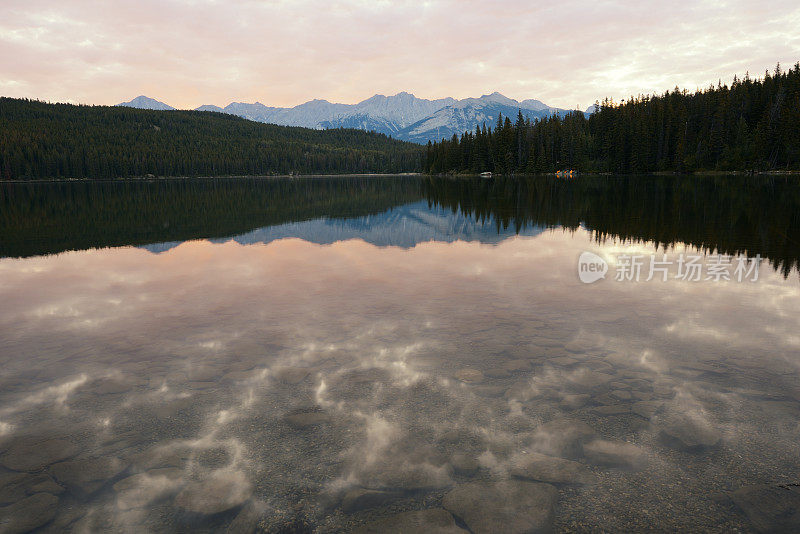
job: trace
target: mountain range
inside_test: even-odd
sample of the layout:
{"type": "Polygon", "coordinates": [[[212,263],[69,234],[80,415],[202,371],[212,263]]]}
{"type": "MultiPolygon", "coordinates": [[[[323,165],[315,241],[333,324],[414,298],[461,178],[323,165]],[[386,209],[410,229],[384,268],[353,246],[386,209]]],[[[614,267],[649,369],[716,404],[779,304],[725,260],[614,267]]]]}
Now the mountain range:
{"type": "MultiPolygon", "coordinates": [[[[497,92],[477,98],[468,98],[460,100],[449,98],[430,100],[418,98],[406,91],[392,96],[377,95],[356,104],[340,104],[316,99],[291,108],[270,107],[259,102],[253,103],[232,102],[223,108],[215,105],[202,105],[195,110],[231,114],[250,120],[259,122],[318,129],[353,128],[386,134],[396,139],[423,144],[462,134],[467,130],[474,131],[477,126],[494,126],[500,114],[515,120],[519,112],[532,120],[556,114],[563,116],[572,111],[548,106],[540,101],[531,99],[519,101],[507,97],[497,92]]],[[[140,96],[132,100],[117,105],[144,109],[171,110],[175,108],[146,96],[140,96]]]]}

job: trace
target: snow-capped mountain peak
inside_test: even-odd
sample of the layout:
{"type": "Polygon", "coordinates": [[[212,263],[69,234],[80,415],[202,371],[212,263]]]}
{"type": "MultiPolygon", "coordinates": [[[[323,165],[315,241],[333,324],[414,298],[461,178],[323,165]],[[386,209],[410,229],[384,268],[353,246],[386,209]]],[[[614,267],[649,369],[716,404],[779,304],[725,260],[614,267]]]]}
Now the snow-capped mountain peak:
{"type": "Polygon", "coordinates": [[[547,105],[540,101],[535,99],[527,99],[519,102],[520,107],[524,109],[528,109],[538,111],[550,109],[547,105]]]}
{"type": "Polygon", "coordinates": [[[505,96],[498,92],[494,92],[489,95],[484,95],[480,97],[480,100],[495,102],[502,105],[506,105],[510,106],[519,105],[519,102],[505,96]]]}
{"type": "Polygon", "coordinates": [[[224,112],[223,108],[218,107],[220,106],[212,105],[204,105],[197,108],[195,109],[198,111],[205,111],[220,112],[224,112]]]}
{"type": "Polygon", "coordinates": [[[433,114],[397,132],[395,138],[421,143],[425,143],[431,140],[437,141],[455,135],[460,136],[466,131],[475,131],[476,127],[482,127],[484,124],[493,128],[500,116],[509,117],[513,122],[521,111],[524,118],[534,120],[554,114],[564,115],[569,111],[556,108],[551,108],[535,100],[527,100],[522,103],[496,92],[489,95],[484,95],[479,98],[469,98],[460,100],[449,106],[444,107],[433,114]]]}
{"type": "MultiPolygon", "coordinates": [[[[531,120],[557,113],[563,115],[568,111],[550,107],[538,100],[532,99],[517,101],[498,92],[460,100],[445,98],[433,100],[418,98],[413,94],[403,91],[391,96],[376,94],[356,104],[340,104],[321,99],[315,99],[291,108],[270,107],[258,102],[253,103],[233,102],[222,108],[212,105],[201,106],[196,110],[222,112],[260,122],[319,129],[340,128],[355,128],[391,135],[398,139],[421,143],[462,134],[484,124],[493,127],[500,113],[516,121],[518,111],[531,120]]],[[[174,109],[165,104],[141,95],[130,102],[118,105],[153,109],[174,109]]]]}
{"type": "Polygon", "coordinates": [[[128,102],[124,102],[116,105],[122,107],[128,107],[140,109],[165,110],[173,110],[176,109],[164,103],[146,96],[141,95],[128,102]]]}

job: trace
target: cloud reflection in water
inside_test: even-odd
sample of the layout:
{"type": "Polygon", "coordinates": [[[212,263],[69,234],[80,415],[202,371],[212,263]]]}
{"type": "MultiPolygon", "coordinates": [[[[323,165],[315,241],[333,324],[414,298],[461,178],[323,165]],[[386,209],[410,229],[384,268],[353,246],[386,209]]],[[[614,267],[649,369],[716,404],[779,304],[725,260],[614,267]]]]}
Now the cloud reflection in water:
{"type": "Polygon", "coordinates": [[[649,521],[667,528],[709,527],[721,531],[745,521],[709,497],[751,483],[788,481],[798,437],[797,281],[765,268],[758,283],[579,283],[576,260],[584,249],[609,254],[617,244],[597,244],[586,229],[568,233],[555,229],[532,237],[512,237],[493,246],[474,242],[424,242],[409,248],[377,247],[357,239],[322,245],[288,237],[260,245],[190,241],[158,254],[131,247],[63,253],[55,256],[0,260],[2,308],[0,464],[19,454],[38,454],[36,444],[60,438],[79,446],[66,458],[42,457],[44,472],[65,488],[53,525],[124,530],[222,527],[233,521],[274,529],[306,526],[329,532],[370,520],[392,502],[400,508],[439,507],[447,490],[473,480],[504,480],[532,473],[560,487],[558,526],[583,525],[616,530],[649,521]],[[577,462],[593,484],[570,482],[562,466],[543,475],[536,454],[577,462]],[[114,458],[124,468],[102,470],[95,458],[114,458]],[[65,461],[88,467],[92,476],[57,467],[65,461]],[[657,504],[672,501],[673,513],[657,504]],[[593,511],[606,510],[602,524],[593,511]]]}

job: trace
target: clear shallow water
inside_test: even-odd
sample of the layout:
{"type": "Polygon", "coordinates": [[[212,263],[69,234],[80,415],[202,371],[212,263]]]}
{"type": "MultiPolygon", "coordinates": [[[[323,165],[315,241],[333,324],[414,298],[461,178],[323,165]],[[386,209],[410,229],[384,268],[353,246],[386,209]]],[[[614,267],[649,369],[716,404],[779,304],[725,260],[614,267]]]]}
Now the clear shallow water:
{"type": "Polygon", "coordinates": [[[335,178],[122,184],[4,185],[2,191],[0,292],[0,524],[10,531],[39,527],[42,531],[203,531],[334,532],[348,530],[446,532],[630,530],[789,531],[797,524],[800,439],[800,299],[797,265],[799,187],[783,179],[584,178],[576,181],[385,178],[335,178]],[[620,254],[710,254],[714,251],[765,257],[757,281],[614,281],[620,254]],[[611,261],[607,279],[588,285],[578,279],[578,257],[587,250],[611,261]]]}

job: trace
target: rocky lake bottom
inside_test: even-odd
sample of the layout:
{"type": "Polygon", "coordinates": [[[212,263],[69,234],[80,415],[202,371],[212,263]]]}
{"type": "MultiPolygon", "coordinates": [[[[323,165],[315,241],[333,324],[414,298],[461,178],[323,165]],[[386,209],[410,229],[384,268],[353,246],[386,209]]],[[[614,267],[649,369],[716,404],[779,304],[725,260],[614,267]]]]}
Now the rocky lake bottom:
{"type": "Polygon", "coordinates": [[[797,272],[785,277],[765,263],[757,282],[613,281],[582,285],[576,274],[579,253],[661,252],[653,243],[598,242],[587,230],[554,228],[531,235],[512,235],[488,244],[479,240],[423,241],[409,247],[378,246],[358,238],[320,244],[288,236],[265,243],[192,240],[155,250],[126,246],[0,260],[0,486],[0,532],[397,532],[448,533],[632,531],[789,532],[800,530],[800,357],[797,272]]]}

